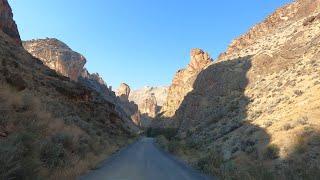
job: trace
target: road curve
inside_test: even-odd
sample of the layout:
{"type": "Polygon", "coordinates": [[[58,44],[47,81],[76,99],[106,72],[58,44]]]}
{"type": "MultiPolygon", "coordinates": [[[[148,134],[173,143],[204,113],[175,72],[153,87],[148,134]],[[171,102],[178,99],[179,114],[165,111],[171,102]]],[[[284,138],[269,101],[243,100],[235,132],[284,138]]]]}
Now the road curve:
{"type": "Polygon", "coordinates": [[[155,146],[154,139],[150,138],[143,138],[135,143],[120,151],[98,166],[98,168],[79,178],[79,180],[207,180],[212,179],[201,174],[186,165],[180,161],[176,160],[173,156],[160,150],[155,146]]]}

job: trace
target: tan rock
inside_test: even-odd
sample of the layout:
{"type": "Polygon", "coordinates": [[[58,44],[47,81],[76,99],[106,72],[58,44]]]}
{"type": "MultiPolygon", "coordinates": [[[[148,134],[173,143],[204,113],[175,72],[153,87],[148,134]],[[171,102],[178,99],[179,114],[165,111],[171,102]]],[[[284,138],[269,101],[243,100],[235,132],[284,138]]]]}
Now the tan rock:
{"type": "Polygon", "coordinates": [[[125,101],[128,101],[129,99],[129,97],[131,90],[129,86],[130,85],[128,85],[125,83],[121,83],[119,87],[116,92],[116,95],[125,101]]]}
{"type": "Polygon", "coordinates": [[[157,115],[158,107],[156,98],[154,94],[151,94],[150,96],[145,99],[141,105],[140,107],[139,105],[139,109],[142,114],[146,114],[148,116],[153,118],[157,115]]]}
{"type": "Polygon", "coordinates": [[[176,74],[172,82],[172,85],[169,87],[167,99],[165,104],[161,111],[164,112],[164,116],[167,117],[172,117],[175,113],[176,111],[179,107],[184,98],[187,94],[188,92],[192,91],[194,81],[199,72],[205,68],[207,66],[212,63],[212,60],[208,53],[207,53],[200,49],[192,49],[190,55],[191,57],[190,62],[186,69],[179,70],[176,74]]]}
{"type": "Polygon", "coordinates": [[[135,102],[129,100],[129,97],[131,89],[130,89],[129,85],[125,83],[121,83],[119,87],[116,92],[116,96],[117,95],[119,99],[118,101],[120,105],[127,115],[130,116],[134,123],[139,126],[141,125],[141,119],[139,110],[138,105],[134,103],[135,102]]]}
{"type": "Polygon", "coordinates": [[[130,94],[129,99],[137,104],[141,113],[141,114],[145,114],[147,116],[151,117],[155,117],[165,102],[167,97],[168,89],[168,87],[151,87],[147,86],[140,89],[132,91],[130,94]]]}
{"type": "Polygon", "coordinates": [[[66,44],[56,39],[52,38],[45,39],[41,39],[28,41],[23,42],[23,45],[26,50],[35,57],[40,59],[46,65],[50,68],[56,71],[64,76],[68,77],[72,80],[77,81],[81,74],[86,61],[85,57],[69,48],[66,44]]]}

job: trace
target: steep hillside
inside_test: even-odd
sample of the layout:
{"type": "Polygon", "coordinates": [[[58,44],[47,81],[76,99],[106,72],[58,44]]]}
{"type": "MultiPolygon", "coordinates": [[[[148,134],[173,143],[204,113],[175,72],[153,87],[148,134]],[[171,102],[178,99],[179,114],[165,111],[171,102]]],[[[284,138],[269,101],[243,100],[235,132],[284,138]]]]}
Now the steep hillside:
{"type": "MultiPolygon", "coordinates": [[[[248,179],[296,179],[319,178],[318,174],[320,158],[319,154],[320,120],[320,75],[320,0],[298,0],[278,10],[261,23],[252,28],[248,33],[233,41],[228,50],[215,61],[207,66],[186,85],[178,86],[189,90],[182,93],[183,98],[169,110],[174,114],[170,119],[175,122],[178,132],[179,141],[173,141],[179,149],[175,149],[176,152],[204,171],[218,175],[223,178],[248,179]]],[[[177,97],[175,92],[169,90],[167,105],[171,103],[169,97],[177,97]]]]}
{"type": "Polygon", "coordinates": [[[86,58],[79,53],[74,51],[67,45],[61,41],[57,39],[53,38],[48,38],[44,39],[39,39],[22,42],[24,48],[33,56],[40,59],[43,63],[51,69],[64,76],[69,78],[74,81],[78,81],[79,84],[95,91],[105,100],[115,105],[115,110],[121,118],[121,119],[125,120],[126,124],[131,130],[136,132],[140,130],[135,126],[135,121],[131,120],[132,113],[127,111],[122,105],[123,105],[122,101],[116,96],[112,89],[108,87],[105,81],[100,77],[98,73],[90,74],[84,67],[87,61],[86,58]]]}
{"type": "MultiPolygon", "coordinates": [[[[22,48],[18,35],[11,32],[19,32],[13,27],[12,13],[1,9],[0,30],[0,114],[0,179],[36,179],[40,176],[44,178],[63,179],[71,179],[95,165],[97,162],[123,145],[132,137],[132,130],[116,109],[115,104],[103,98],[99,92],[78,82],[71,81],[67,78],[58,74],[44,65],[41,61],[31,55],[22,48]]],[[[0,7],[8,11],[9,7],[1,5],[8,5],[6,0],[0,0],[0,7]]]]}

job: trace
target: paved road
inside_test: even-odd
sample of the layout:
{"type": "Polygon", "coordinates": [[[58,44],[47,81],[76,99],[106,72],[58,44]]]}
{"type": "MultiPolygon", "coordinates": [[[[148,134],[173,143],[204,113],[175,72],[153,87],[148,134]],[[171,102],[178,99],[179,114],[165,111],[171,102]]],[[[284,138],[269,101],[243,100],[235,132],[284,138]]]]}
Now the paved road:
{"type": "Polygon", "coordinates": [[[150,138],[142,138],[142,139],[122,150],[104,162],[96,169],[81,177],[80,176],[80,180],[208,180],[212,178],[203,176],[180,161],[177,160],[172,156],[160,150],[155,146],[154,139],[150,138]]]}

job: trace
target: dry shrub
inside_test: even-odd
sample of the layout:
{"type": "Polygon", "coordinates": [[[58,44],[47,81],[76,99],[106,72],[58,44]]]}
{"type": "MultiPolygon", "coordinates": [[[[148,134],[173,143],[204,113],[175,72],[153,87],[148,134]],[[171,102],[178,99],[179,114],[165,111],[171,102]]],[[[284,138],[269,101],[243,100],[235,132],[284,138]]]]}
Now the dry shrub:
{"type": "Polygon", "coordinates": [[[34,96],[27,90],[18,92],[6,86],[0,85],[0,132],[6,134],[6,138],[0,138],[0,179],[23,179],[23,177],[27,177],[31,179],[36,179],[40,176],[45,177],[51,176],[60,169],[73,175],[73,178],[81,173],[85,172],[92,164],[97,163],[97,156],[88,154],[100,153],[97,151],[105,146],[105,142],[98,140],[94,137],[89,136],[78,127],[72,124],[66,125],[63,120],[55,118],[43,109],[42,102],[34,96]],[[88,136],[87,146],[87,150],[81,155],[77,153],[81,145],[80,140],[82,136],[88,136]]]}
{"type": "Polygon", "coordinates": [[[271,144],[269,145],[264,149],[263,154],[264,159],[268,160],[269,159],[274,160],[272,159],[277,159],[279,156],[279,152],[280,150],[278,146],[274,144],[271,144]]]}

